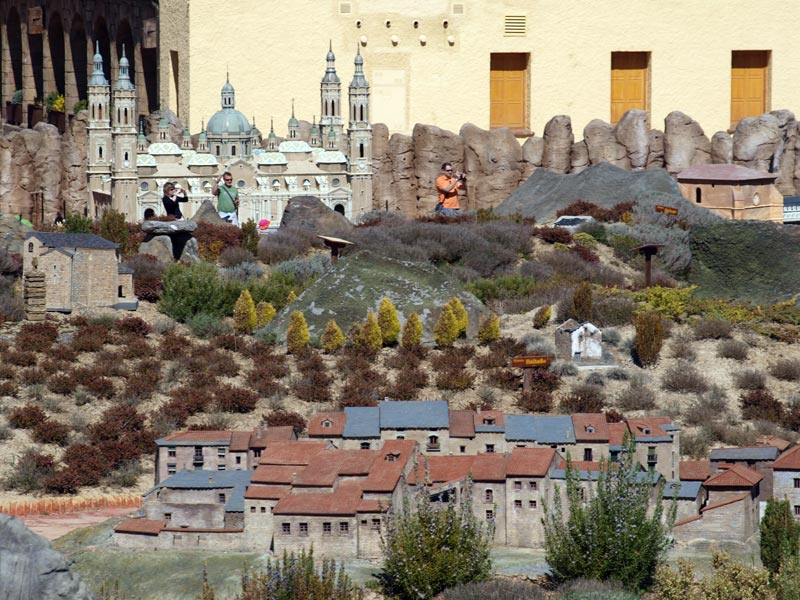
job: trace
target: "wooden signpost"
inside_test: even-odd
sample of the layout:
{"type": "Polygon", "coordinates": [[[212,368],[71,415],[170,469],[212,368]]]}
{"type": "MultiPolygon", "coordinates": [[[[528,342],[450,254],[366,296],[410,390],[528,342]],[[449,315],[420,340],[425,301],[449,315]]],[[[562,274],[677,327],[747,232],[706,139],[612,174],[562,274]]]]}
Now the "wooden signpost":
{"type": "Polygon", "coordinates": [[[667,206],[659,205],[655,205],[655,211],[657,212],[666,214],[674,216],[678,215],[679,212],[677,208],[667,206]]]}
{"type": "Polygon", "coordinates": [[[644,256],[645,262],[645,287],[648,288],[651,286],[651,278],[652,256],[656,255],[659,249],[663,247],[663,244],[646,244],[632,249],[644,256]]]}
{"type": "Polygon", "coordinates": [[[534,355],[513,357],[511,363],[512,368],[523,368],[523,391],[528,391],[531,389],[533,370],[538,368],[543,369],[547,368],[550,364],[553,357],[549,355],[534,355]]]}
{"type": "Polygon", "coordinates": [[[354,243],[346,240],[329,236],[318,235],[318,237],[323,240],[324,244],[331,249],[331,264],[335,264],[337,261],[341,250],[347,246],[355,245],[354,243]]]}

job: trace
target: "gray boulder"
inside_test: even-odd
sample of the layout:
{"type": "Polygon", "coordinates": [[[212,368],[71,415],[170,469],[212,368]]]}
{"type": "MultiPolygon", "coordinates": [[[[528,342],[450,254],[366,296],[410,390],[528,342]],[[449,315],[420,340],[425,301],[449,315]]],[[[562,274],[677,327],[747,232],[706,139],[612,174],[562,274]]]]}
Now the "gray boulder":
{"type": "Polygon", "coordinates": [[[585,141],[580,141],[573,144],[570,154],[570,173],[579,173],[590,166],[590,161],[589,152],[585,141]]]}
{"type": "Polygon", "coordinates": [[[384,211],[397,210],[393,193],[392,174],[392,159],[388,152],[389,140],[389,129],[383,122],[372,125],[372,142],[374,174],[373,179],[373,208],[384,211]]]}
{"type": "Polygon", "coordinates": [[[631,170],[640,170],[647,167],[649,152],[648,116],[646,111],[640,110],[629,110],[622,117],[614,129],[616,140],[624,146],[631,170]]]}
{"type": "Polygon", "coordinates": [[[758,117],[749,117],[741,119],[734,132],[733,139],[733,159],[734,163],[767,172],[771,171],[773,164],[773,158],[781,142],[782,138],[779,119],[771,114],[764,114],[758,117]]]}
{"type": "Polygon", "coordinates": [[[69,570],[69,564],[62,554],[54,550],[46,539],[33,533],[19,519],[0,513],[0,598],[7,600],[89,600],[93,598],[79,577],[69,570]]]}
{"type": "Polygon", "coordinates": [[[544,152],[544,138],[532,136],[528,138],[522,146],[523,160],[523,180],[527,179],[533,172],[536,168],[541,166],[544,152]]]}
{"type": "Polygon", "coordinates": [[[693,165],[710,163],[710,143],[702,128],[694,119],[679,111],[673,111],[665,118],[664,147],[665,166],[671,174],[675,174],[693,165]]]}
{"type": "Polygon", "coordinates": [[[545,169],[562,174],[567,173],[571,165],[570,158],[574,137],[570,117],[566,115],[559,115],[550,119],[544,128],[544,148],[542,160],[542,165],[545,169]]]}
{"type": "Polygon", "coordinates": [[[139,246],[139,253],[144,254],[149,254],[157,257],[160,262],[166,263],[170,263],[175,261],[173,246],[170,236],[166,235],[158,235],[141,242],[139,246]]]}
{"type": "Polygon", "coordinates": [[[25,235],[33,229],[19,221],[18,217],[10,214],[0,215],[0,246],[9,252],[21,254],[25,235]]]}
{"type": "Polygon", "coordinates": [[[200,262],[199,249],[199,245],[196,238],[193,237],[186,242],[179,260],[192,263],[200,262]]]}
{"type": "Polygon", "coordinates": [[[648,154],[646,166],[647,169],[664,168],[664,135],[662,131],[655,129],[651,129],[648,133],[648,154]]]}
{"type": "Polygon", "coordinates": [[[289,200],[284,210],[280,226],[282,228],[292,228],[309,230],[319,235],[326,235],[335,236],[346,232],[353,228],[353,224],[348,221],[343,215],[329,208],[314,196],[295,196],[289,200]]]}
{"type": "Polygon", "coordinates": [[[414,142],[411,136],[396,133],[390,136],[388,144],[388,154],[390,158],[391,182],[391,189],[389,193],[390,200],[387,204],[387,210],[396,210],[409,217],[414,217],[420,214],[418,210],[417,189],[417,179],[414,169],[414,142]]]}
{"type": "Polygon", "coordinates": [[[190,220],[198,223],[202,222],[217,225],[221,225],[228,224],[225,220],[220,217],[215,207],[211,201],[205,199],[190,220]]]}
{"type": "Polygon", "coordinates": [[[630,164],[625,146],[618,142],[611,125],[599,119],[594,119],[588,123],[583,132],[584,141],[588,150],[589,164],[593,165],[606,162],[625,169],[630,169],[630,164]]]}
{"type": "Polygon", "coordinates": [[[435,181],[441,171],[441,165],[445,162],[451,162],[455,170],[464,171],[464,144],[462,138],[457,134],[431,125],[415,124],[412,134],[414,150],[414,175],[416,179],[418,204],[417,213],[425,213],[433,210],[438,199],[438,194],[435,187],[435,181]]]}
{"type": "Polygon", "coordinates": [[[478,209],[491,207],[502,201],[519,185],[522,175],[522,148],[510,129],[504,128],[487,131],[467,122],[460,130],[460,135],[464,142],[464,163],[467,176],[467,196],[470,202],[469,208],[478,209]]]}
{"type": "Polygon", "coordinates": [[[778,119],[781,136],[781,141],[773,157],[772,171],[779,173],[776,182],[776,186],[783,195],[795,195],[797,190],[793,178],[796,159],[795,146],[798,124],[794,114],[788,110],[777,110],[770,113],[778,119]]]}
{"type": "Polygon", "coordinates": [[[180,232],[185,232],[189,233],[194,232],[197,228],[197,223],[189,220],[162,221],[152,220],[148,220],[141,223],[141,231],[155,235],[169,235],[180,232]]]}
{"type": "Polygon", "coordinates": [[[711,162],[714,164],[731,164],[733,160],[733,140],[730,135],[725,131],[719,131],[712,136],[711,143],[711,162]]]}

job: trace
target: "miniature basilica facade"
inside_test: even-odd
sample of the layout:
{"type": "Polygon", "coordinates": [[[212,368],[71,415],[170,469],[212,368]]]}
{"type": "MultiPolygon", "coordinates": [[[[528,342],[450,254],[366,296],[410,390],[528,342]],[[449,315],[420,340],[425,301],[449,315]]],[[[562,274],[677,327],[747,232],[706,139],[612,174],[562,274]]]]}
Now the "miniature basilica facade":
{"type": "Polygon", "coordinates": [[[156,215],[164,213],[161,201],[163,184],[174,182],[187,190],[189,201],[181,208],[186,218],[191,217],[203,201],[217,202],[211,191],[214,179],[226,171],[231,171],[240,196],[239,222],[269,220],[273,229],[280,224],[284,208],[291,198],[300,195],[311,195],[352,221],[356,221],[372,209],[372,131],[369,114],[369,85],[363,72],[363,58],[359,51],[356,56],[354,77],[348,88],[348,126],[346,131],[341,105],[342,85],[335,68],[335,57],[331,47],[326,57],[327,65],[321,84],[321,114],[319,124],[314,121],[306,140],[302,137],[300,124],[292,112],[286,138],[280,141],[271,125],[265,142],[256,126],[236,109],[235,90],[228,79],[221,89],[221,107],[201,130],[195,147],[187,125],[180,146],[170,139],[168,120],[164,117],[159,121],[157,142],[149,143],[142,129],[136,130],[136,91],[130,79],[127,58],[120,59],[118,80],[111,86],[103,74],[103,59],[98,47],[88,88],[89,116],[88,183],[90,216],[97,217],[110,207],[126,215],[128,221],[142,220],[146,210],[152,209],[156,215]]]}

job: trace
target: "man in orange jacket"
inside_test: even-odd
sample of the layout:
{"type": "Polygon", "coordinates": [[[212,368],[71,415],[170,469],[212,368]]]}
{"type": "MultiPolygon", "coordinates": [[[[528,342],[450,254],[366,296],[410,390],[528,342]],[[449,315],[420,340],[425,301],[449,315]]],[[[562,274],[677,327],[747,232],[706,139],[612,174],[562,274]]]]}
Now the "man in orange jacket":
{"type": "Polygon", "coordinates": [[[442,173],[436,180],[436,186],[438,193],[438,201],[435,211],[449,217],[450,216],[457,215],[460,209],[458,198],[458,191],[463,185],[466,179],[466,175],[461,172],[453,172],[452,163],[446,162],[442,166],[442,173]]]}

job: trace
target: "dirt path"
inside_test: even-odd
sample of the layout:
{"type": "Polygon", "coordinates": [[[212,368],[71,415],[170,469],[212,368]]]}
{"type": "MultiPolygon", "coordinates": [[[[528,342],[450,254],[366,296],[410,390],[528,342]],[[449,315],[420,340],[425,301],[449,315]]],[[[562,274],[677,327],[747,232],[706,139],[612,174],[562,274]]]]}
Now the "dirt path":
{"type": "Polygon", "coordinates": [[[110,518],[134,514],[139,509],[131,508],[107,508],[96,510],[79,512],[42,514],[19,517],[31,530],[51,541],[77,529],[98,524],[110,518]]]}

